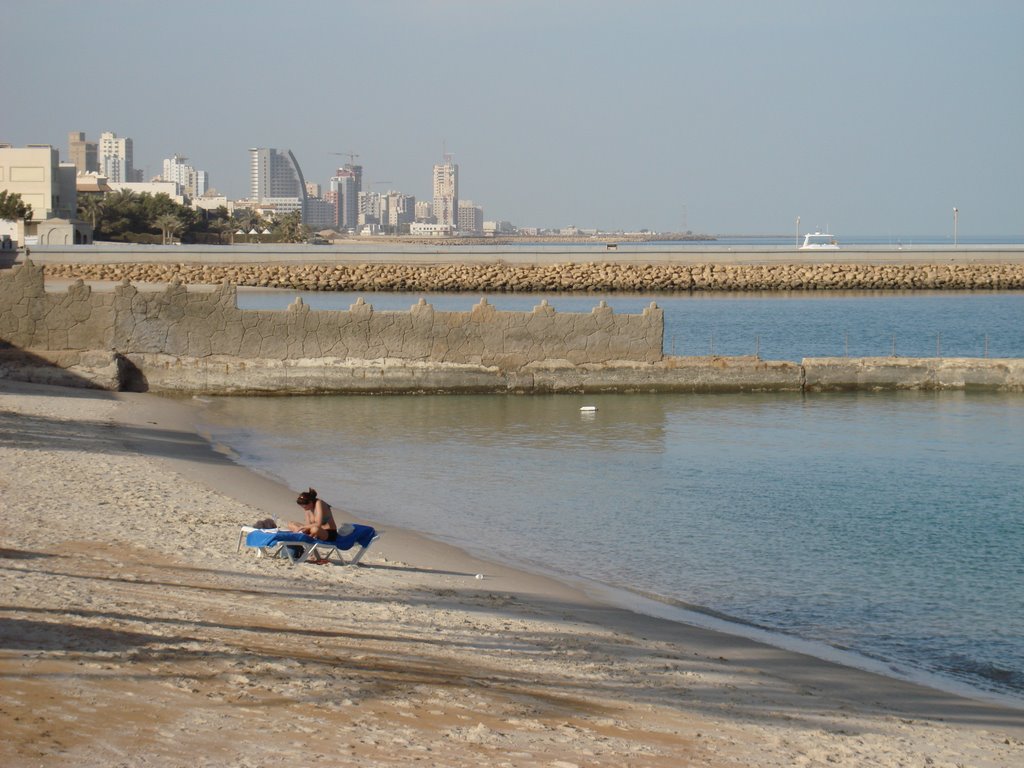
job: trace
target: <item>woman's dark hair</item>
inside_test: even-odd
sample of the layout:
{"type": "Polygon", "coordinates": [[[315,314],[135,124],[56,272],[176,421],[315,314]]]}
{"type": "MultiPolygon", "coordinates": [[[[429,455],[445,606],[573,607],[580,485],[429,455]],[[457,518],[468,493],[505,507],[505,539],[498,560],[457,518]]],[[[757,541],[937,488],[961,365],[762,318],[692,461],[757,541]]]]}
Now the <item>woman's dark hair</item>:
{"type": "Polygon", "coordinates": [[[317,498],[317,493],[315,489],[309,488],[307,491],[300,493],[297,499],[297,504],[301,505],[305,505],[316,502],[317,498]]]}

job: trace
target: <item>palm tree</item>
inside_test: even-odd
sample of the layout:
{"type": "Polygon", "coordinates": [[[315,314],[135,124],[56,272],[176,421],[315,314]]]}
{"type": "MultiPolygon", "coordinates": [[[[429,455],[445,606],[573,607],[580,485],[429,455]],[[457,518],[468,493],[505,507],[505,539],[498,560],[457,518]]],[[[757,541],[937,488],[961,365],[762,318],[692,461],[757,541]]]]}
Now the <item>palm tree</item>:
{"type": "Polygon", "coordinates": [[[162,214],[155,219],[154,225],[161,230],[163,244],[168,244],[170,235],[170,242],[173,242],[173,235],[182,229],[182,224],[178,217],[172,214],[162,214]]]}
{"type": "Polygon", "coordinates": [[[253,229],[261,230],[264,226],[263,220],[254,210],[246,208],[239,208],[234,211],[233,219],[238,228],[247,233],[253,229]]]}
{"type": "Polygon", "coordinates": [[[126,189],[118,189],[107,196],[105,202],[108,208],[118,209],[131,206],[137,203],[139,196],[136,192],[126,189]]]}
{"type": "Polygon", "coordinates": [[[95,232],[97,223],[103,212],[105,205],[102,194],[89,193],[80,195],[78,203],[78,211],[80,216],[85,220],[89,220],[95,232]]]}
{"type": "Polygon", "coordinates": [[[266,228],[266,224],[260,215],[254,210],[247,208],[236,208],[233,214],[232,221],[234,225],[233,233],[236,229],[240,230],[247,235],[254,229],[259,232],[266,228]]]}
{"type": "Polygon", "coordinates": [[[228,236],[229,242],[233,244],[233,239],[237,224],[228,218],[216,218],[209,224],[209,228],[218,234],[219,241],[223,243],[225,236],[228,236]]]}
{"type": "Polygon", "coordinates": [[[305,242],[308,238],[308,228],[301,222],[301,214],[297,211],[293,211],[278,218],[274,223],[274,232],[278,237],[279,242],[305,242]]]}

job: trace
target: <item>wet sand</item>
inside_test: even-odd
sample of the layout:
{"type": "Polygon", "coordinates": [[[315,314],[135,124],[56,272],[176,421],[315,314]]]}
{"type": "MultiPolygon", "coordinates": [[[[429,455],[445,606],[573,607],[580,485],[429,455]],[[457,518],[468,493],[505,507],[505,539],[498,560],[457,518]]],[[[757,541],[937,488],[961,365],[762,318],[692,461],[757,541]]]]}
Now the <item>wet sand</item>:
{"type": "MultiPolygon", "coordinates": [[[[406,531],[390,529],[358,566],[293,566],[235,550],[239,527],[270,515],[298,517],[293,491],[237,466],[194,433],[189,405],[146,395],[112,394],[0,381],[0,524],[0,680],[0,764],[7,766],[221,766],[306,765],[322,759],[339,765],[536,766],[935,765],[1006,766],[1024,764],[1024,711],[967,699],[718,633],[651,618],[596,601],[568,585],[486,562],[406,531]]],[[[333,500],[340,517],[347,520],[342,500],[333,500]]]]}

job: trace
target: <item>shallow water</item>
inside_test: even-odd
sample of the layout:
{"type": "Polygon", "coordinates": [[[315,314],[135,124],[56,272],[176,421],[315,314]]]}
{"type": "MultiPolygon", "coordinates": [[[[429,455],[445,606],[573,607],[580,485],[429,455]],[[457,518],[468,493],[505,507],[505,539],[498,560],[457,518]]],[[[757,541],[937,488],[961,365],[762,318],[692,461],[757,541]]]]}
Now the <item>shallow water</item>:
{"type": "Polygon", "coordinates": [[[297,488],[313,485],[328,501],[376,524],[407,526],[474,551],[676,602],[706,607],[733,619],[876,658],[900,672],[927,671],[988,691],[1024,696],[1024,396],[951,393],[890,393],[817,395],[391,396],[215,399],[204,412],[211,436],[235,449],[242,461],[297,488]],[[598,406],[596,414],[580,413],[582,404],[598,406]]]}

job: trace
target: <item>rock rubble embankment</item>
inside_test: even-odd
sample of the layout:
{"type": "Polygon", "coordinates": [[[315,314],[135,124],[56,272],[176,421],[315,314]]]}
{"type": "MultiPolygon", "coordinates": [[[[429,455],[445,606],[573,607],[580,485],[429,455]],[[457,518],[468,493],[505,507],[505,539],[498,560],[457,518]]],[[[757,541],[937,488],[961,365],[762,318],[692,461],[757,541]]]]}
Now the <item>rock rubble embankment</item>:
{"type": "Polygon", "coordinates": [[[168,282],[176,280],[184,284],[219,284],[227,282],[240,286],[316,291],[497,292],[666,292],[699,291],[962,290],[1024,289],[1024,264],[773,264],[769,265],[568,263],[548,265],[513,265],[500,262],[491,264],[461,264],[419,265],[397,264],[252,264],[224,265],[176,264],[46,264],[44,273],[51,278],[144,282],[168,282]]]}

